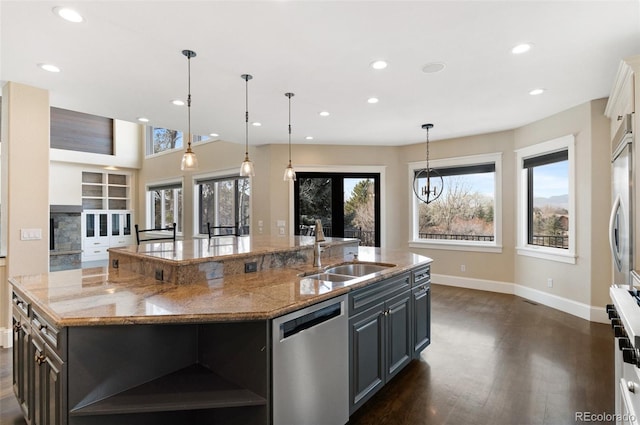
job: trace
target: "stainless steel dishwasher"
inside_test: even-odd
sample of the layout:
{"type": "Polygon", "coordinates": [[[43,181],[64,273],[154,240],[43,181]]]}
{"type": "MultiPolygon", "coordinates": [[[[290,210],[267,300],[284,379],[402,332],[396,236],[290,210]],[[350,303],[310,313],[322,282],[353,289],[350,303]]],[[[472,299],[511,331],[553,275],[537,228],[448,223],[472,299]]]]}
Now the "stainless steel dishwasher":
{"type": "Polygon", "coordinates": [[[272,321],[273,355],[273,424],[278,425],[343,425],[348,422],[349,376],[347,295],[343,295],[277,318],[272,321]]]}

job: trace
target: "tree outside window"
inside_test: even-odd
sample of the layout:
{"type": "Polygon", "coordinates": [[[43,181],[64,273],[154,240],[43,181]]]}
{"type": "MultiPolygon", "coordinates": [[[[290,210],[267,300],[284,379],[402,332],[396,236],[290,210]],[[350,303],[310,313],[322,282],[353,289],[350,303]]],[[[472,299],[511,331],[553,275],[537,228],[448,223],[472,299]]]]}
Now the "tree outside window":
{"type": "MultiPolygon", "coordinates": [[[[471,241],[491,242],[495,240],[494,216],[495,200],[495,164],[490,164],[458,167],[442,168],[435,169],[443,176],[443,193],[438,199],[428,204],[418,202],[418,235],[420,239],[471,241]]],[[[423,187],[426,183],[426,179],[420,179],[419,184],[423,187]]]]}

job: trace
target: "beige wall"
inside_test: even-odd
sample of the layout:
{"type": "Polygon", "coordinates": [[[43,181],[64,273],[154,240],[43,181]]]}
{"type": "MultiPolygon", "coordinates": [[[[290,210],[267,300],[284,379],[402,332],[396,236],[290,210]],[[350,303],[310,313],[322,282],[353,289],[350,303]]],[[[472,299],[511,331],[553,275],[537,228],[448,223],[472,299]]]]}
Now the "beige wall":
{"type": "Polygon", "coordinates": [[[608,277],[601,281],[595,281],[603,276],[601,272],[594,272],[601,269],[609,271],[611,267],[609,257],[607,237],[608,216],[610,201],[610,159],[608,129],[608,122],[603,116],[606,100],[597,100],[573,108],[550,117],[514,130],[514,148],[518,149],[570,134],[575,135],[576,233],[576,264],[574,265],[516,255],[515,260],[515,283],[590,305],[603,305],[607,302],[602,290],[594,290],[598,285],[608,288],[611,279],[608,277]],[[547,278],[554,278],[554,288],[547,288],[547,278]],[[596,296],[592,301],[592,293],[596,296]],[[599,117],[593,120],[594,115],[599,117]]]}
{"type": "MultiPolygon", "coordinates": [[[[515,214],[515,169],[515,156],[513,150],[513,130],[495,133],[438,141],[430,143],[430,159],[440,159],[494,153],[502,153],[502,223],[503,230],[502,253],[425,249],[413,248],[414,252],[434,258],[433,273],[443,275],[510,283],[514,282],[515,214]],[[466,272],[461,272],[461,265],[465,266],[466,272]]],[[[409,189],[407,179],[407,171],[408,163],[425,160],[425,143],[402,147],[402,156],[401,161],[405,170],[402,176],[406,209],[405,216],[407,221],[409,216],[408,203],[409,189]]],[[[408,222],[406,226],[408,232],[408,222]]],[[[407,241],[409,236],[407,232],[407,241]]]]}
{"type": "MultiPolygon", "coordinates": [[[[414,252],[434,258],[433,270],[436,275],[518,285],[543,293],[588,305],[600,306],[607,303],[611,269],[608,250],[608,219],[610,199],[610,174],[608,121],[603,115],[606,99],[590,102],[514,130],[432,142],[431,159],[438,159],[494,153],[502,153],[502,253],[413,248],[414,252]],[[516,171],[516,150],[560,137],[573,133],[576,143],[576,265],[529,257],[516,254],[516,171]],[[546,287],[548,277],[554,280],[553,288],[546,287]],[[461,272],[461,265],[465,265],[466,271],[461,272]]],[[[293,145],[292,162],[297,171],[309,169],[343,170],[350,167],[375,166],[384,169],[385,200],[382,210],[386,248],[408,249],[410,210],[409,163],[425,160],[425,146],[423,142],[399,147],[314,145],[293,145]]],[[[252,231],[257,232],[261,220],[263,233],[278,235],[277,220],[286,220],[286,232],[290,231],[292,189],[282,178],[287,161],[287,144],[250,147],[250,157],[255,162],[256,176],[253,181],[252,231]]],[[[180,172],[179,165],[182,152],[157,156],[147,160],[141,174],[139,211],[144,211],[144,185],[153,180],[184,176],[185,190],[185,218],[193,215],[192,174],[180,172]]],[[[243,158],[243,146],[231,143],[217,142],[195,147],[201,170],[228,170],[235,172],[243,158]]],[[[185,220],[185,230],[190,227],[189,220],[185,220]]]]}
{"type": "MultiPolygon", "coordinates": [[[[43,273],[48,271],[49,261],[49,245],[48,241],[49,213],[48,181],[49,177],[49,94],[44,90],[10,82],[4,85],[2,92],[2,141],[1,145],[2,199],[1,212],[3,235],[7,254],[5,262],[6,266],[6,276],[43,273]],[[41,240],[21,240],[21,229],[40,229],[42,236],[41,240]]],[[[10,311],[8,303],[1,305],[0,327],[4,328],[3,339],[10,333],[9,319],[10,311]]],[[[0,290],[5,294],[2,298],[8,300],[8,281],[3,278],[0,282],[0,290]]]]}

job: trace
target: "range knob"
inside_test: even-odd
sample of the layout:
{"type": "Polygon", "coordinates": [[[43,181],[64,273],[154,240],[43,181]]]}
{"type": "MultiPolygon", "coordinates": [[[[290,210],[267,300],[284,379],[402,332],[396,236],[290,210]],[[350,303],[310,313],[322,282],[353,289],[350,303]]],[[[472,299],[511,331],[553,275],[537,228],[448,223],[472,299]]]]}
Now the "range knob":
{"type": "Polygon", "coordinates": [[[622,323],[620,319],[619,318],[615,318],[611,320],[611,325],[613,329],[616,326],[622,326],[622,323]]]}
{"type": "Polygon", "coordinates": [[[605,309],[607,313],[610,320],[619,317],[616,310],[614,305],[612,304],[607,304],[605,309]]]}
{"type": "Polygon", "coordinates": [[[620,337],[618,341],[619,349],[622,350],[627,349],[631,349],[633,348],[630,341],[628,337],[620,337]]]}
{"type": "Polygon", "coordinates": [[[635,365],[637,364],[637,357],[636,350],[633,348],[623,348],[622,350],[623,360],[626,364],[627,363],[635,365]]]}

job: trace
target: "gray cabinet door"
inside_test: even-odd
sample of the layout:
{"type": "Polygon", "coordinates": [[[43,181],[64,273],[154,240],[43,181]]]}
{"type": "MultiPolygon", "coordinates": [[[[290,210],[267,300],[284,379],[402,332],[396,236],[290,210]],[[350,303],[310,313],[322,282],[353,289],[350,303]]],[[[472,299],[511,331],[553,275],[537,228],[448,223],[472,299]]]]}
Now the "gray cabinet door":
{"type": "Polygon", "coordinates": [[[32,425],[61,425],[67,423],[66,414],[63,403],[66,398],[65,389],[63,385],[64,377],[64,364],[60,358],[56,355],[53,349],[44,342],[41,336],[34,332],[31,339],[31,343],[33,355],[28,364],[32,369],[33,383],[33,408],[32,425]]]}
{"type": "Polygon", "coordinates": [[[430,286],[425,285],[412,289],[413,314],[414,318],[413,329],[413,340],[414,344],[413,353],[413,358],[418,358],[420,354],[430,343],[430,286]]]}
{"type": "Polygon", "coordinates": [[[373,307],[351,318],[349,322],[350,328],[351,357],[350,362],[351,377],[350,382],[350,413],[354,412],[380,388],[384,385],[385,364],[384,331],[385,305],[381,302],[373,307]]]}
{"type": "Polygon", "coordinates": [[[31,328],[28,319],[21,315],[14,313],[13,320],[13,384],[14,392],[25,417],[29,421],[31,417],[30,406],[30,390],[32,383],[32,370],[33,358],[31,344],[31,328]]]}
{"type": "Polygon", "coordinates": [[[385,380],[390,379],[409,363],[412,358],[413,349],[411,339],[412,334],[411,293],[407,291],[389,300],[385,303],[386,333],[386,344],[387,350],[386,373],[385,380]]]}

